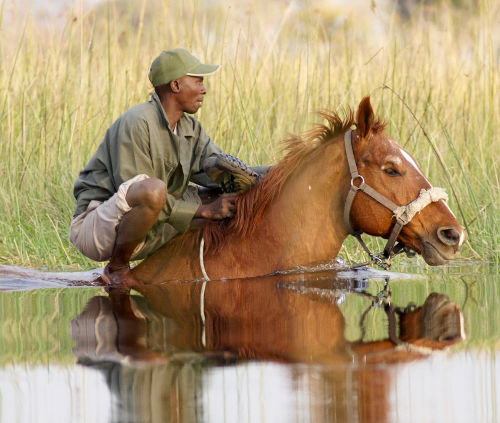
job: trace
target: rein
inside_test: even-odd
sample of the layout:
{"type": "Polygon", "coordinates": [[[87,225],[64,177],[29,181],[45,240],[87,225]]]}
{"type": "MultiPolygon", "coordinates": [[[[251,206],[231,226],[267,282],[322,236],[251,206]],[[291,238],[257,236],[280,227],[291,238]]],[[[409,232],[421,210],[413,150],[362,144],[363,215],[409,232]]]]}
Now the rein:
{"type": "Polygon", "coordinates": [[[344,222],[350,234],[356,237],[361,246],[370,257],[370,261],[351,265],[351,269],[372,264],[374,263],[385,270],[389,269],[391,264],[390,261],[395,255],[406,252],[409,257],[415,254],[401,243],[396,244],[397,238],[403,227],[411,221],[416,214],[425,208],[428,204],[442,200],[447,201],[448,197],[444,189],[436,187],[432,187],[428,190],[422,189],[415,200],[404,206],[399,206],[377,191],[366,183],[362,175],[359,174],[354,156],[352,144],[352,130],[348,130],[344,136],[344,142],[347,159],[351,176],[350,187],[346,200],[344,211],[344,222]],[[384,250],[380,253],[374,254],[370,251],[364,242],[361,237],[362,231],[355,231],[350,224],[350,214],[353,202],[358,191],[363,192],[391,211],[396,220],[384,250]],[[359,185],[355,185],[355,180],[359,180],[359,185]]]}

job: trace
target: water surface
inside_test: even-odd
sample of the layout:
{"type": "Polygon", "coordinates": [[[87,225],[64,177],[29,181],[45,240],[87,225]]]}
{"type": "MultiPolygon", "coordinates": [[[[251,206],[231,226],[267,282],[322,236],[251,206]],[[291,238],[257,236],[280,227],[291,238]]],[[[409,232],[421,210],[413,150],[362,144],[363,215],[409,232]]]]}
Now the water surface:
{"type": "Polygon", "coordinates": [[[161,286],[150,286],[129,295],[109,295],[99,287],[85,286],[97,273],[74,274],[66,281],[64,273],[38,277],[17,269],[16,277],[3,266],[0,270],[0,422],[398,422],[500,422],[499,350],[500,344],[500,301],[498,268],[482,264],[469,264],[436,269],[408,267],[405,274],[390,274],[391,308],[399,307],[404,316],[384,311],[383,305],[370,307],[375,295],[384,290],[384,274],[368,270],[340,274],[332,271],[227,281],[167,283],[161,286]],[[425,318],[407,313],[427,303],[425,318]]]}

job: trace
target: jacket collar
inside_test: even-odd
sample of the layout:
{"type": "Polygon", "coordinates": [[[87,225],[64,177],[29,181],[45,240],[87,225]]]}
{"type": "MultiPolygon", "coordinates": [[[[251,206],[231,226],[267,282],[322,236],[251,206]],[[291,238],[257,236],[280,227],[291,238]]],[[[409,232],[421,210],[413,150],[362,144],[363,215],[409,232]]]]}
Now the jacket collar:
{"type": "MultiPolygon", "coordinates": [[[[177,132],[179,136],[188,137],[193,137],[194,133],[190,119],[184,113],[181,117],[177,123],[177,132]]],[[[152,96],[152,99],[158,109],[160,113],[163,118],[165,126],[173,133],[173,131],[171,127],[164,109],[158,96],[155,91],[152,96]]]]}

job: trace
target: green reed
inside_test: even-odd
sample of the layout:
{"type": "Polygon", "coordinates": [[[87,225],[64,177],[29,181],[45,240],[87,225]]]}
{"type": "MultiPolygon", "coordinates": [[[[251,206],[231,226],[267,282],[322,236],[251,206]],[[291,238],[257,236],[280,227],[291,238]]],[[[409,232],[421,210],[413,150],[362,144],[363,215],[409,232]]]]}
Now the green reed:
{"type": "MultiPolygon", "coordinates": [[[[283,2],[246,2],[231,7],[200,1],[166,1],[110,2],[90,11],[77,10],[47,24],[33,17],[15,17],[15,7],[3,1],[0,11],[0,217],[0,263],[53,268],[86,268],[96,266],[71,247],[67,234],[75,203],[72,194],[73,182],[98,145],[109,125],[127,108],[148,99],[152,90],[146,76],[150,62],[163,49],[183,46],[195,52],[204,61],[223,64],[221,71],[207,79],[209,94],[198,116],[208,133],[227,151],[255,164],[272,163],[280,159],[281,141],[290,133],[301,133],[317,122],[316,110],[356,106],[364,95],[371,94],[373,107],[389,124],[389,132],[416,157],[434,185],[447,187],[451,207],[468,229],[470,239],[463,253],[464,259],[499,261],[498,190],[499,125],[498,74],[500,31],[493,23],[499,8],[489,0],[482,0],[474,12],[444,5],[416,10],[410,21],[404,21],[393,11],[349,11],[290,6],[283,2]]],[[[356,260],[364,258],[359,248],[349,240],[340,255],[356,260]]]]}
{"type": "Polygon", "coordinates": [[[15,363],[47,364],[56,361],[60,363],[72,363],[76,360],[72,353],[75,344],[71,332],[71,323],[84,309],[88,300],[94,296],[102,294],[102,290],[95,288],[67,288],[65,289],[43,289],[20,292],[5,292],[0,297],[0,338],[2,346],[0,353],[0,366],[15,363]]]}

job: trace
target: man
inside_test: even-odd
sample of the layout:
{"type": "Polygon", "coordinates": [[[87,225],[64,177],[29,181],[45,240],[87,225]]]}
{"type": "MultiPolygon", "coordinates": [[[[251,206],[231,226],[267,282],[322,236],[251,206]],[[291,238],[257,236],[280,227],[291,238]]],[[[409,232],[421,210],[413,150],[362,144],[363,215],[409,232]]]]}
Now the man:
{"type": "MultiPolygon", "coordinates": [[[[201,107],[206,91],[204,77],[218,71],[219,65],[202,64],[185,49],[175,49],[162,52],[152,63],[148,77],[156,90],[150,101],[129,109],[112,124],[94,156],[80,174],[73,189],[77,204],[70,231],[70,241],[86,256],[97,261],[109,261],[103,272],[102,279],[109,285],[127,288],[137,283],[130,271],[129,261],[146,257],[176,235],[185,232],[195,221],[202,222],[231,218],[235,212],[235,193],[222,194],[209,204],[202,204],[195,187],[188,185],[189,180],[208,181],[204,172],[210,162],[213,170],[226,157],[206,134],[198,121],[185,113],[194,114],[201,107]]],[[[253,179],[256,175],[237,159],[230,156],[229,172],[240,167],[253,179]]],[[[225,169],[223,180],[227,182],[228,169],[225,169]]],[[[213,175],[221,175],[218,169],[213,175]]]]}

